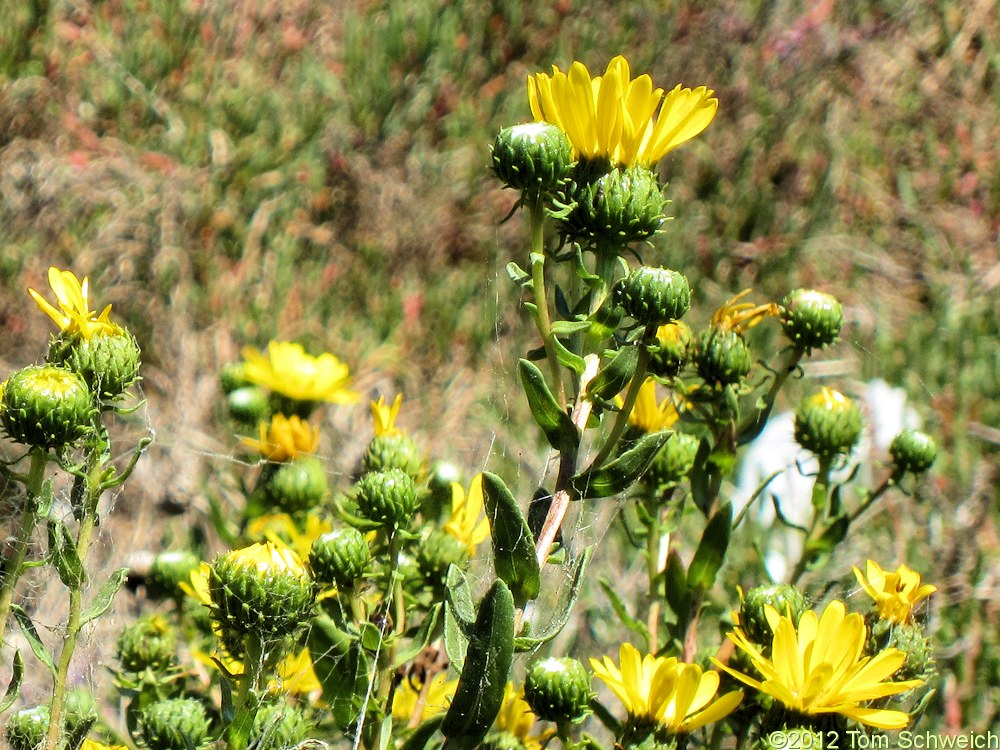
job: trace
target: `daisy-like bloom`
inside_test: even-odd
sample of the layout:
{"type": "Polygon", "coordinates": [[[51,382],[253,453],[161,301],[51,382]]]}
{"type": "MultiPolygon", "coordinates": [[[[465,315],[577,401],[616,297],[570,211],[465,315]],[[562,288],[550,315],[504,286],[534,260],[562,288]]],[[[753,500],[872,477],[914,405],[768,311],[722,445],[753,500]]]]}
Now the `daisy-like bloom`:
{"type": "Polygon", "coordinates": [[[465,544],[470,557],[474,556],[477,547],[490,536],[489,522],[484,515],[484,499],[482,485],[482,475],[478,474],[471,481],[468,494],[465,493],[461,485],[456,482],[452,483],[451,517],[443,527],[444,531],[465,544]]]}
{"type": "Polygon", "coordinates": [[[400,392],[395,398],[391,406],[386,404],[383,396],[379,396],[378,401],[371,401],[371,409],[375,436],[389,435],[401,433],[401,430],[395,426],[395,422],[401,407],[403,395],[400,392]]]}
{"type": "Polygon", "coordinates": [[[714,671],[703,671],[700,666],[679,661],[674,657],[656,657],[652,655],[643,655],[629,643],[621,644],[619,655],[620,669],[606,655],[601,662],[590,659],[595,675],[607,684],[624,705],[631,721],[639,724],[652,723],[672,734],[684,734],[721,719],[733,711],[743,698],[743,691],[733,691],[715,699],[719,684],[719,674],[714,671]]]}
{"type": "Polygon", "coordinates": [[[244,437],[240,439],[242,443],[258,453],[267,460],[277,462],[287,462],[301,455],[315,453],[319,443],[319,427],[311,425],[308,421],[294,415],[289,417],[279,413],[272,416],[270,423],[261,422],[259,426],[260,434],[259,439],[244,437]]]}
{"type": "Polygon", "coordinates": [[[666,95],[661,88],[654,89],[649,74],[632,79],[628,61],[619,55],[610,61],[603,76],[592,78],[583,62],[574,62],[565,74],[554,65],[552,75],[538,73],[528,77],[528,95],[530,108],[536,120],[548,122],[564,131],[572,144],[577,158],[585,160],[607,159],[614,165],[651,167],[670,151],[698,135],[710,124],[718,108],[718,100],[712,97],[715,92],[703,86],[693,89],[678,85],[666,95]]]}
{"type": "Polygon", "coordinates": [[[847,614],[843,602],[833,600],[819,616],[812,609],[803,613],[797,629],[792,618],[767,605],[765,612],[773,633],[771,657],[767,658],[739,627],[728,635],[729,639],[749,656],[761,679],[737,671],[713,659],[715,664],[738,680],[775,699],[791,711],[804,715],[838,714],[869,726],[884,729],[903,729],[909,722],[909,716],[903,711],[863,707],[865,702],[901,693],[924,684],[921,680],[886,682],[906,661],[906,653],[890,647],[873,657],[862,655],[869,632],[860,614],[847,614]]]}
{"type": "Polygon", "coordinates": [[[109,320],[111,305],[107,305],[99,314],[90,309],[89,292],[89,280],[86,276],[81,282],[72,271],[63,271],[51,266],[48,270],[49,286],[55,295],[58,309],[42,297],[36,290],[29,288],[28,293],[40,308],[52,319],[62,332],[70,334],[79,332],[84,338],[89,340],[96,334],[115,334],[121,329],[109,320]]]}
{"type": "Polygon", "coordinates": [[[348,366],[332,354],[324,353],[317,357],[307,354],[301,345],[289,342],[271,341],[266,354],[251,347],[244,349],[244,376],[249,381],[294,401],[323,402],[346,404],[357,402],[358,394],[349,389],[350,378],[348,366]]]}
{"type": "Polygon", "coordinates": [[[523,695],[523,689],[517,689],[509,682],[505,688],[504,698],[494,726],[496,730],[515,736],[527,750],[541,750],[550,738],[556,733],[551,729],[533,733],[537,717],[531,710],[523,695]]]}
{"type": "Polygon", "coordinates": [[[874,600],[878,614],[881,619],[900,624],[909,622],[912,618],[912,610],[916,604],[937,591],[937,587],[931,584],[922,584],[921,574],[902,564],[895,572],[884,570],[872,560],[868,560],[865,575],[857,567],[853,567],[853,571],[859,583],[866,593],[874,600]]]}
{"type": "Polygon", "coordinates": [[[332,522],[314,513],[308,513],[305,517],[302,529],[288,513],[268,513],[250,521],[246,529],[246,536],[250,539],[264,539],[275,545],[291,547],[303,561],[308,559],[313,543],[321,536],[333,530],[332,522]]]}
{"type": "Polygon", "coordinates": [[[447,680],[447,670],[434,673],[425,693],[423,684],[404,678],[393,693],[392,714],[397,721],[411,723],[418,708],[418,702],[423,692],[423,704],[419,707],[420,715],[415,719],[418,721],[438,715],[446,711],[449,707],[458,683],[457,680],[447,680]]]}
{"type": "MultiPolygon", "coordinates": [[[[647,378],[640,387],[636,400],[628,417],[628,423],[646,433],[652,433],[667,429],[673,425],[679,418],[677,410],[672,400],[669,396],[658,403],[656,397],[656,381],[652,378],[647,378]]],[[[624,402],[620,397],[616,397],[616,403],[620,408],[624,402]]]]}
{"type": "Polygon", "coordinates": [[[757,325],[766,318],[780,315],[780,308],[775,302],[755,306],[753,303],[739,301],[752,292],[752,289],[745,289],[727,301],[714,312],[712,319],[712,326],[718,329],[742,332],[757,325]]]}

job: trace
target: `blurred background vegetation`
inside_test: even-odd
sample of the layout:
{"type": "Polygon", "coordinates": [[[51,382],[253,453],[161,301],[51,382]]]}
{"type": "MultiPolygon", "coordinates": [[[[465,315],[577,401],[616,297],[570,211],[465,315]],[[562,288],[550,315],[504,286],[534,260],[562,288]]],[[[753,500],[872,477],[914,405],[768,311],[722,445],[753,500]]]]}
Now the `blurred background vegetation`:
{"type": "MultiPolygon", "coordinates": [[[[662,164],[675,217],[643,259],[690,275],[700,321],[727,296],[749,286],[776,301],[796,286],[816,286],[843,300],[849,322],[841,343],[812,372],[844,383],[881,377],[904,388],[943,449],[935,476],[899,514],[872,518],[872,541],[858,546],[910,564],[942,588],[934,602],[943,679],[934,724],[955,729],[989,728],[1000,721],[1000,572],[995,447],[1000,441],[1000,252],[1000,9],[996,0],[651,0],[607,1],[431,0],[12,0],[0,4],[0,358],[4,372],[42,357],[49,322],[28,305],[25,286],[43,289],[49,264],[89,275],[96,297],[135,332],[144,350],[144,393],[157,441],[105,530],[109,557],[167,545],[206,514],[205,493],[223,495],[234,438],[219,418],[217,368],[238,358],[240,347],[291,338],[346,359],[362,392],[406,393],[403,422],[435,456],[455,460],[470,473],[482,467],[538,475],[543,465],[522,405],[508,386],[514,357],[535,343],[502,268],[525,254],[519,220],[501,224],[516,196],[501,190],[486,169],[488,145],[499,127],[528,119],[525,75],[580,59],[596,74],[617,53],[663,87],[707,85],[717,91],[720,113],[706,133],[662,164]]],[[[364,406],[329,416],[331,471],[347,471],[369,434],[364,406]]]]}

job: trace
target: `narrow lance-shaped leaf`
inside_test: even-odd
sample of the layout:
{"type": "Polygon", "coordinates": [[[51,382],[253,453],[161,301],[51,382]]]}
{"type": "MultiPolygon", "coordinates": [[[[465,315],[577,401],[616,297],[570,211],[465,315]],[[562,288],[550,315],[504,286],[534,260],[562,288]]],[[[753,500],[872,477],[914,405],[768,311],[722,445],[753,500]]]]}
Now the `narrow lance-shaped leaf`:
{"type": "Polygon", "coordinates": [[[88,623],[100,617],[108,611],[115,596],[125,582],[129,570],[126,566],[114,571],[101,587],[90,604],[81,615],[81,625],[88,623]]]}
{"type": "Polygon", "coordinates": [[[537,597],[540,589],[540,570],[535,554],[535,545],[529,526],[515,499],[499,476],[484,471],[482,481],[486,514],[490,524],[496,575],[508,585],[517,601],[522,604],[537,597]]]}
{"type": "Polygon", "coordinates": [[[11,604],[11,611],[14,615],[26,640],[27,640],[32,652],[37,659],[48,668],[51,673],[55,676],[56,670],[54,662],[50,654],[41,640],[33,623],[28,615],[23,608],[16,604],[11,604]]]}
{"type": "Polygon", "coordinates": [[[591,469],[573,478],[572,483],[575,490],[584,498],[610,497],[619,494],[629,487],[642,476],[672,434],[668,431],[658,431],[644,436],[631,448],[622,453],[619,457],[604,466],[591,469]]]}
{"type": "Polygon", "coordinates": [[[49,551],[50,559],[64,585],[71,589],[79,589],[86,580],[86,573],[78,554],[75,542],[64,522],[60,519],[50,516],[47,525],[49,551]]]}
{"type": "Polygon", "coordinates": [[[630,345],[618,351],[614,357],[596,376],[590,383],[587,389],[587,396],[592,399],[607,400],[619,393],[634,376],[639,356],[639,346],[630,345]]]}
{"type": "Polygon", "coordinates": [[[19,694],[24,671],[23,659],[19,651],[15,651],[12,668],[12,673],[11,680],[0,704],[0,713],[7,711],[17,698],[19,694]]]}
{"type": "Polygon", "coordinates": [[[552,394],[541,371],[537,366],[525,359],[520,359],[519,364],[520,375],[532,415],[553,448],[562,451],[575,449],[579,443],[579,434],[568,414],[561,408],[552,394]]]}
{"type": "Polygon", "coordinates": [[[724,561],[729,544],[732,525],[732,506],[726,502],[712,516],[706,526],[700,542],[688,569],[687,581],[689,589],[698,593],[703,593],[711,588],[724,561]]]}

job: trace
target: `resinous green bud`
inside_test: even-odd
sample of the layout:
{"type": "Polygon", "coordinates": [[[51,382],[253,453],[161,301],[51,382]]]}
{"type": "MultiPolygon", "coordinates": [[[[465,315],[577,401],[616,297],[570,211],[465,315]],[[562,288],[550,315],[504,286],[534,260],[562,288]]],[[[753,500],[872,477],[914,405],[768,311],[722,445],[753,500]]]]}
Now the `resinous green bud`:
{"type": "Polygon", "coordinates": [[[537,662],[530,667],[526,676],[524,690],[524,697],[534,713],[541,719],[559,723],[580,721],[589,713],[589,703],[594,695],[591,689],[591,676],[582,663],[575,659],[567,657],[561,658],[550,657],[537,662]]]}
{"type": "Polygon", "coordinates": [[[121,398],[139,378],[140,350],[135,337],[126,329],[116,326],[114,332],[108,333],[99,332],[87,338],[79,333],[60,335],[52,339],[47,358],[48,363],[63,366],[79,374],[99,399],[103,401],[113,401],[121,398]]]}
{"type": "Polygon", "coordinates": [[[210,723],[203,704],[194,698],[175,698],[155,702],[141,709],[138,722],[144,746],[152,750],[200,750],[209,746],[212,741],[209,735],[210,723]]]}
{"type": "Polygon", "coordinates": [[[406,434],[399,432],[378,435],[370,442],[362,459],[362,473],[382,471],[394,468],[402,470],[415,481],[419,480],[423,472],[423,458],[420,450],[415,442],[406,434]]]}
{"type": "Polygon", "coordinates": [[[183,593],[180,587],[181,582],[189,582],[192,571],[199,567],[201,560],[196,554],[189,550],[175,550],[161,553],[154,558],[146,579],[146,593],[152,600],[178,599],[183,593]]]}
{"type": "Polygon", "coordinates": [[[261,421],[265,421],[270,410],[270,405],[267,393],[261,388],[252,385],[238,388],[228,393],[226,400],[227,408],[231,418],[242,423],[257,426],[261,421]]]}
{"type": "Polygon", "coordinates": [[[693,335],[688,325],[682,321],[676,320],[659,327],[656,334],[657,344],[655,349],[651,353],[649,368],[651,373],[660,377],[672,377],[677,375],[689,361],[693,348],[693,335]]]}
{"type": "Polygon", "coordinates": [[[555,126],[542,122],[533,122],[504,128],[499,132],[491,149],[491,166],[494,173],[506,186],[533,194],[545,194],[554,191],[566,181],[573,163],[571,143],[565,133],[555,126]]]}
{"type": "Polygon", "coordinates": [[[230,634],[230,643],[248,635],[264,640],[283,637],[293,633],[307,621],[314,601],[313,582],[305,566],[292,550],[264,542],[220,555],[211,567],[209,578],[209,589],[214,608],[213,612],[224,634],[230,634]]]}
{"type": "Polygon", "coordinates": [[[766,616],[765,606],[773,607],[781,616],[790,614],[792,621],[797,624],[801,616],[808,608],[808,604],[803,594],[795,587],[789,584],[776,584],[753,587],[744,593],[739,616],[741,628],[753,642],[770,648],[773,636],[773,632],[766,616]]]}
{"type": "Polygon", "coordinates": [[[843,325],[843,310],[839,301],[831,295],[811,289],[798,289],[788,294],[782,302],[781,311],[781,322],[785,335],[797,346],[809,352],[813,349],[826,347],[836,341],[843,325]]]}
{"type": "Polygon", "coordinates": [[[300,708],[280,702],[266,704],[259,709],[255,717],[251,733],[249,746],[257,750],[287,750],[297,747],[311,731],[313,727],[300,708]]]}
{"type": "Polygon", "coordinates": [[[749,347],[741,334],[737,331],[712,326],[704,330],[699,336],[695,350],[694,360],[698,373],[707,383],[722,385],[737,384],[749,373],[752,365],[752,357],[749,347]]]}
{"type": "Polygon", "coordinates": [[[919,625],[912,623],[905,624],[893,624],[885,647],[898,649],[906,654],[906,659],[902,667],[893,674],[893,681],[915,679],[920,679],[928,682],[935,676],[937,671],[933,653],[933,648],[929,641],[924,635],[923,630],[919,625]]]}
{"type": "Polygon", "coordinates": [[[37,750],[42,744],[47,732],[49,720],[49,707],[42,705],[18,710],[8,718],[5,728],[5,737],[11,750],[37,750]]]}
{"type": "Polygon", "coordinates": [[[660,326],[680,318],[691,308],[691,290],[687,279],[683,274],[669,269],[643,266],[633,270],[614,287],[614,302],[623,307],[627,314],[643,325],[653,325],[660,326]]]}
{"type": "Polygon", "coordinates": [[[67,693],[64,705],[65,727],[64,739],[66,748],[76,749],[81,746],[88,733],[97,721],[97,711],[94,696],[89,690],[81,689],[73,689],[67,693]]]}
{"type": "Polygon", "coordinates": [[[363,576],[371,559],[370,549],[362,533],[353,527],[345,527],[323,534],[313,542],[309,557],[309,565],[315,579],[322,584],[333,584],[342,589],[352,587],[355,581],[363,576]]]}
{"type": "Polygon", "coordinates": [[[433,584],[444,581],[450,564],[461,566],[468,561],[468,552],[465,544],[454,536],[440,529],[435,529],[421,545],[418,553],[417,562],[420,570],[428,581],[433,584]]]}
{"type": "Polygon", "coordinates": [[[693,467],[700,441],[697,437],[684,433],[675,432],[667,441],[654,460],[643,479],[649,485],[655,489],[661,491],[675,485],[687,476],[693,467]]]}
{"type": "Polygon", "coordinates": [[[220,370],[219,374],[220,384],[223,391],[227,395],[240,388],[250,385],[252,384],[245,376],[245,364],[242,362],[234,362],[226,365],[220,370]]]}
{"type": "Polygon", "coordinates": [[[117,642],[117,656],[124,671],[138,673],[149,669],[155,672],[164,672],[174,665],[177,641],[174,633],[166,619],[158,615],[152,615],[140,619],[122,631],[117,642]]]}
{"type": "Polygon", "coordinates": [[[319,505],[327,495],[328,485],[326,469],[322,461],[313,456],[301,456],[288,462],[278,465],[268,476],[265,482],[264,489],[267,500],[285,512],[292,513],[306,511],[319,505]]]}
{"type": "Polygon", "coordinates": [[[78,374],[65,368],[52,365],[27,366],[12,374],[3,385],[0,406],[0,422],[9,437],[16,442],[45,449],[61,447],[79,440],[92,429],[94,411],[90,389],[78,374]]]}
{"type": "Polygon", "coordinates": [[[794,438],[799,445],[820,457],[831,458],[836,455],[849,453],[860,439],[862,428],[862,421],[860,409],[855,402],[839,392],[825,387],[820,391],[805,399],[795,412],[794,425],[794,438]]]}
{"type": "Polygon", "coordinates": [[[578,169],[577,182],[568,197],[571,209],[561,223],[561,231],[570,238],[623,246],[633,242],[648,239],[660,230],[666,218],[664,211],[667,202],[663,195],[656,174],[646,167],[616,168],[593,177],[591,167],[587,165],[578,169]]]}
{"type": "Polygon", "coordinates": [[[380,524],[389,529],[405,525],[417,509],[417,488],[412,478],[398,468],[391,468],[385,471],[370,472],[361,477],[356,486],[356,496],[359,513],[369,520],[380,524]]]}
{"type": "Polygon", "coordinates": [[[889,452],[899,470],[918,474],[926,472],[934,463],[937,453],[937,447],[935,441],[928,434],[918,430],[906,430],[897,435],[890,444],[889,452]]]}

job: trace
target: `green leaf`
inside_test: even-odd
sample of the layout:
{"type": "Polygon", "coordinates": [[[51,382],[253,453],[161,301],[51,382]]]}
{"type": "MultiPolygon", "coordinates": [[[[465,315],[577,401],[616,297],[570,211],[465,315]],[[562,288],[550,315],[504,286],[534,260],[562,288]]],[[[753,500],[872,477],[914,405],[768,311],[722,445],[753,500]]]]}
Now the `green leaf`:
{"type": "Polygon", "coordinates": [[[53,660],[40,638],[36,629],[33,623],[28,615],[20,605],[12,604],[11,611],[14,615],[35,657],[50,670],[53,676],[56,674],[56,668],[53,660]]]}
{"type": "Polygon", "coordinates": [[[534,542],[529,526],[514,497],[499,476],[484,471],[482,481],[486,514],[490,524],[496,573],[510,588],[516,600],[522,604],[537,597],[540,589],[540,570],[536,559],[534,542]]]}
{"type": "Polygon", "coordinates": [[[357,639],[337,628],[333,620],[324,615],[312,619],[308,642],[315,672],[322,687],[323,696],[339,726],[346,727],[356,719],[360,711],[360,697],[367,692],[369,664],[364,651],[357,639]]]}
{"type": "Polygon", "coordinates": [[[533,417],[554,449],[562,451],[568,449],[573,451],[579,443],[579,435],[568,414],[559,406],[551,392],[540,369],[526,359],[520,359],[519,364],[520,375],[533,417]]]}
{"type": "Polygon", "coordinates": [[[819,538],[806,543],[806,550],[810,560],[814,560],[821,556],[829,553],[846,538],[850,523],[849,517],[843,515],[834,519],[819,538]]]}
{"type": "Polygon", "coordinates": [[[621,493],[641,477],[673,433],[669,431],[658,431],[644,436],[629,449],[624,452],[617,458],[604,466],[586,471],[573,478],[572,483],[575,490],[584,498],[610,497],[621,493]]]}
{"type": "Polygon", "coordinates": [[[19,651],[15,651],[12,668],[12,674],[11,679],[3,698],[0,702],[0,713],[3,713],[12,706],[19,694],[24,672],[24,668],[23,659],[19,651]]]}
{"type": "MultiPolygon", "coordinates": [[[[54,497],[53,484],[53,479],[50,477],[43,481],[39,494],[36,499],[36,518],[40,519],[48,516],[50,512],[54,497]]],[[[76,483],[74,480],[74,487],[71,496],[76,487],[76,483]]]]}
{"type": "Polygon", "coordinates": [[[441,725],[441,731],[448,739],[448,746],[457,750],[471,750],[481,743],[499,713],[513,658],[515,606],[511,592],[502,580],[497,580],[486,594],[479,609],[474,630],[465,659],[465,665],[456,688],[454,697],[441,725]]]}
{"type": "Polygon", "coordinates": [[[50,516],[47,522],[47,531],[50,560],[57,571],[60,579],[65,586],[76,591],[86,582],[86,573],[78,554],[75,542],[66,525],[61,519],[50,516]]]}
{"type": "Polygon", "coordinates": [[[603,341],[612,338],[617,331],[624,316],[624,309],[613,302],[610,296],[590,318],[590,334],[595,340],[603,341]]]}
{"type": "Polygon", "coordinates": [[[628,629],[639,635],[649,643],[649,632],[645,624],[634,618],[629,612],[627,607],[619,594],[611,583],[606,578],[602,577],[598,580],[600,586],[607,596],[611,605],[612,609],[622,624],[628,629]]]}
{"type": "Polygon", "coordinates": [[[522,289],[531,287],[531,276],[517,265],[518,264],[512,261],[506,265],[507,273],[511,280],[522,289]]]}
{"type": "Polygon", "coordinates": [[[434,604],[423,619],[420,626],[406,647],[397,651],[393,667],[398,668],[415,658],[429,645],[432,636],[436,635],[436,626],[443,607],[442,603],[438,602],[434,604]]]}
{"type": "Polygon", "coordinates": [[[100,617],[108,611],[115,596],[125,582],[129,571],[128,567],[122,567],[113,572],[101,587],[89,605],[81,615],[81,625],[86,624],[100,617]]]}
{"type": "Polygon", "coordinates": [[[574,606],[594,549],[593,545],[585,549],[579,560],[567,595],[564,600],[560,602],[558,614],[550,621],[542,632],[535,636],[525,636],[515,637],[514,642],[515,651],[520,652],[532,651],[540,645],[554,638],[566,625],[574,606]]]}
{"type": "Polygon", "coordinates": [[[459,672],[463,670],[465,654],[468,647],[469,640],[465,629],[456,615],[455,610],[450,602],[446,602],[444,610],[443,635],[445,650],[452,666],[459,672]]]}
{"type": "Polygon", "coordinates": [[[403,744],[400,750],[424,750],[428,743],[440,727],[444,717],[440,715],[424,721],[414,729],[412,733],[403,744]]]}
{"type": "Polygon", "coordinates": [[[553,337],[552,341],[556,354],[556,358],[561,365],[573,371],[578,375],[582,374],[586,368],[586,364],[584,358],[571,351],[557,338],[553,337]]]}
{"type": "Polygon", "coordinates": [[[470,586],[463,570],[458,565],[450,564],[448,570],[446,578],[446,603],[450,605],[455,616],[462,627],[463,631],[471,631],[476,615],[470,586]]]}
{"type": "Polygon", "coordinates": [[[691,603],[691,594],[687,581],[687,574],[679,554],[676,549],[671,549],[667,561],[664,577],[665,599],[677,618],[678,622],[685,628],[690,615],[691,603]]]}
{"type": "Polygon", "coordinates": [[[587,397],[593,399],[608,400],[617,395],[634,376],[639,356],[639,347],[630,345],[618,351],[610,362],[602,368],[590,383],[587,389],[587,397]]]}
{"type": "Polygon", "coordinates": [[[551,324],[551,332],[557,335],[570,335],[586,331],[590,329],[591,325],[589,321],[570,321],[556,321],[551,324]]]}
{"type": "Polygon", "coordinates": [[[712,516],[707,524],[688,569],[687,578],[688,588],[698,594],[708,591],[714,584],[716,577],[724,562],[730,539],[732,524],[732,506],[727,502],[722,505],[712,516]]]}

